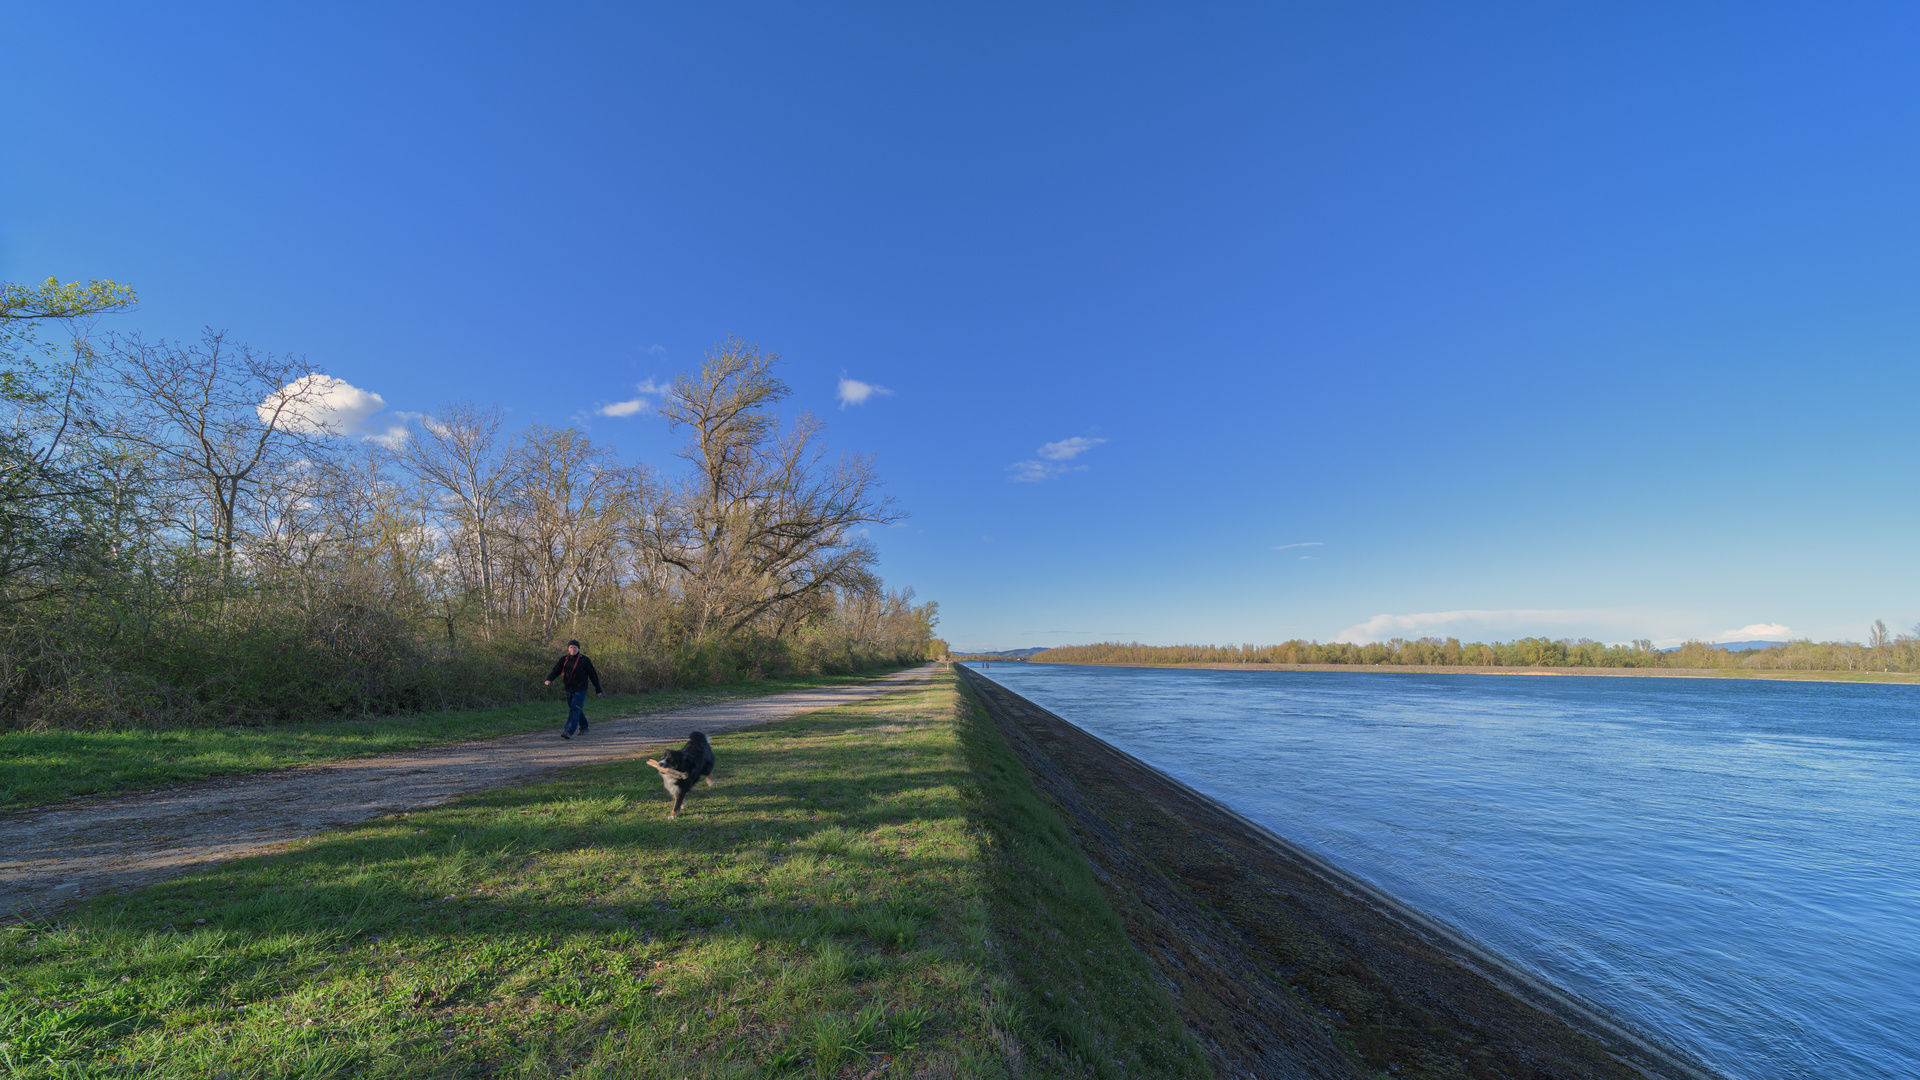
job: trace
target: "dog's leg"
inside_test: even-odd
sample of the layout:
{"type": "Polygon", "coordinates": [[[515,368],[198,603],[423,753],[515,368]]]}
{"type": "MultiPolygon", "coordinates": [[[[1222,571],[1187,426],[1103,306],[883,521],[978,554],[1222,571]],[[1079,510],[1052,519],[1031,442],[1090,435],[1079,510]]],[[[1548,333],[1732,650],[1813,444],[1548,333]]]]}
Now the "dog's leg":
{"type": "Polygon", "coordinates": [[[714,786],[711,774],[704,777],[706,785],[710,789],[714,786]]]}

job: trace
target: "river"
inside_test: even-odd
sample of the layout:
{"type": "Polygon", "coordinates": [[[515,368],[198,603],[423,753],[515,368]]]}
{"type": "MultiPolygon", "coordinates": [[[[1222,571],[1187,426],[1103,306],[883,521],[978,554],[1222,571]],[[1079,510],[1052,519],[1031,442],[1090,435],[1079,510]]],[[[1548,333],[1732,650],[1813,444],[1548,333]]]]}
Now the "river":
{"type": "Polygon", "coordinates": [[[1920,1077],[1920,687],[1660,678],[1213,671],[994,663],[985,676],[1206,793],[1544,979],[1739,1080],[1920,1077]]]}

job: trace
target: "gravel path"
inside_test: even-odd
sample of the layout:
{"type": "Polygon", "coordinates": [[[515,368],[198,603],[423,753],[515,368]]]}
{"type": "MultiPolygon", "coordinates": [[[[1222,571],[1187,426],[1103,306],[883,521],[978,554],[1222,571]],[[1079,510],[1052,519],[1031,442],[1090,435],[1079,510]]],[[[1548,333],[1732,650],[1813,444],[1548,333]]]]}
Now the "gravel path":
{"type": "MultiPolygon", "coordinates": [[[[594,721],[590,735],[566,741],[549,731],[218,779],[152,792],[83,798],[0,815],[0,923],[43,917],[104,891],[145,886],[213,862],[247,856],[307,836],[386,815],[434,805],[471,792],[521,783],[573,766],[644,756],[683,741],[692,729],[716,734],[928,684],[932,668],[922,667],[862,685],[804,690],[631,718],[594,721]]],[[[718,748],[724,777],[724,741],[718,748]]]]}

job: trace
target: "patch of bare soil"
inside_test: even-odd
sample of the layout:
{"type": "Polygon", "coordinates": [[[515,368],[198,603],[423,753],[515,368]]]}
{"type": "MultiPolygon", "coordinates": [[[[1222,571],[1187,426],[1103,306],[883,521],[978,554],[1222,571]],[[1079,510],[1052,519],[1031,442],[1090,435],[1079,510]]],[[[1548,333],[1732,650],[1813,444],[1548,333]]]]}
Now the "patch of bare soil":
{"type": "Polygon", "coordinates": [[[555,731],[477,741],[203,782],[155,792],[78,799],[0,815],[0,923],[45,916],[104,891],[142,887],[210,863],[259,853],[314,834],[379,817],[438,804],[471,792],[523,783],[572,766],[644,756],[683,741],[692,729],[715,734],[929,684],[928,667],[855,686],[810,689],[627,719],[595,720],[587,736],[562,741],[555,731]]]}
{"type": "Polygon", "coordinates": [[[1339,1078],[1386,1077],[1600,1080],[1712,1080],[1712,1074],[1622,1028],[1551,987],[1537,983],[1470,944],[1206,797],[969,670],[961,678],[1025,761],[1037,786],[1063,813],[1137,947],[1149,958],[1221,1077],[1339,1078]]]}

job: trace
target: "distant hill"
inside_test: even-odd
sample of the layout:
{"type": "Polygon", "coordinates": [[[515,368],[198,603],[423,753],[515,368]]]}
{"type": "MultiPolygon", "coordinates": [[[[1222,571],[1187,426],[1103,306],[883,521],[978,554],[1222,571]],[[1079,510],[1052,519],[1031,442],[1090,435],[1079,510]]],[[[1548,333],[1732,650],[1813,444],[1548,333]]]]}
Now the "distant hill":
{"type": "MultiPolygon", "coordinates": [[[[1710,647],[1730,652],[1771,649],[1783,646],[1788,643],[1780,641],[1751,640],[1747,641],[1708,643],[1710,647]]],[[[1666,653],[1678,651],[1679,646],[1659,651],[1666,653]]]]}
{"type": "Polygon", "coordinates": [[[972,651],[956,650],[956,655],[978,656],[1015,659],[1024,659],[1046,650],[1046,646],[996,651],[972,651]]]}

